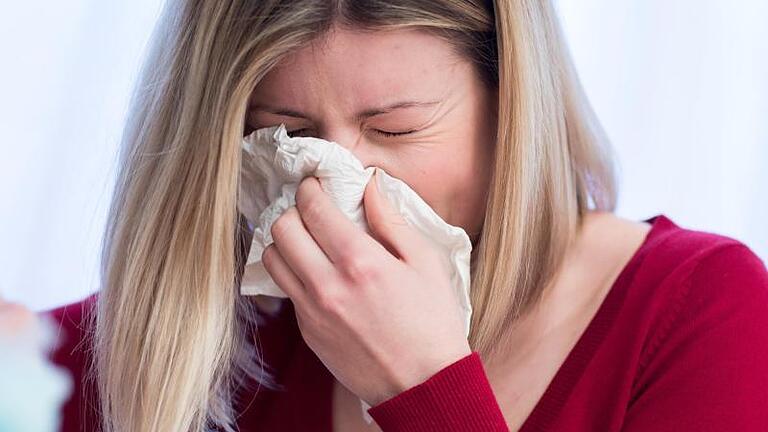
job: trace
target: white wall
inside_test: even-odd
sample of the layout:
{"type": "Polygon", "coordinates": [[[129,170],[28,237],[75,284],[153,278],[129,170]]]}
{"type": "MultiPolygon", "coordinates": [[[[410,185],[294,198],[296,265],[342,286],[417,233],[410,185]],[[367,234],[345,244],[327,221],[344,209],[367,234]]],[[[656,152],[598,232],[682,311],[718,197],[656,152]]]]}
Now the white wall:
{"type": "Polygon", "coordinates": [[[761,0],[738,0],[727,2],[716,0],[558,0],[563,24],[586,90],[616,149],[621,167],[619,214],[636,219],[663,213],[682,226],[729,235],[747,243],[764,261],[768,260],[768,84],[768,2],[761,0]]]}
{"type": "Polygon", "coordinates": [[[154,0],[136,0],[128,2],[90,0],[69,0],[65,2],[14,2],[4,6],[0,19],[0,51],[4,58],[0,72],[0,156],[0,296],[25,303],[35,309],[43,309],[79,299],[96,289],[98,248],[113,181],[116,146],[131,86],[138,69],[140,56],[159,10],[159,3],[154,0]]]}
{"type": "MultiPolygon", "coordinates": [[[[768,30],[764,23],[768,13],[768,2],[761,0],[716,1],[712,0],[558,0],[563,20],[584,84],[618,152],[622,169],[619,214],[640,220],[662,212],[683,226],[731,235],[750,245],[764,260],[768,259],[768,177],[764,170],[768,161],[768,30]]],[[[144,0],[128,2],[72,0],[65,2],[15,3],[0,14],[0,51],[6,56],[0,71],[0,143],[2,147],[0,169],[0,295],[39,310],[76,300],[96,289],[99,242],[113,180],[116,145],[129,93],[145,44],[159,9],[159,0],[144,0]]]]}

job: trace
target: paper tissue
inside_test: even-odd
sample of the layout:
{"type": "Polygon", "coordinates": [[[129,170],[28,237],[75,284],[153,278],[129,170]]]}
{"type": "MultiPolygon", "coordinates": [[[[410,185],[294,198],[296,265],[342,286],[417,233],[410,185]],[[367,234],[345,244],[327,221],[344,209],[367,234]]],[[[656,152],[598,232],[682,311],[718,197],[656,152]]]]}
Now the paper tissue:
{"type": "MultiPolygon", "coordinates": [[[[443,255],[451,271],[450,280],[461,307],[465,321],[465,331],[468,336],[472,309],[469,298],[471,241],[462,228],[448,224],[404,182],[391,176],[379,167],[364,168],[361,162],[347,149],[336,143],[313,137],[289,137],[285,124],[256,130],[243,139],[240,187],[238,207],[249,223],[254,233],[241,284],[241,295],[262,295],[285,298],[286,294],[275,284],[261,262],[262,251],[272,242],[271,225],[286,210],[295,204],[295,194],[301,179],[312,175],[318,178],[322,188],[347,217],[369,234],[362,201],[365,187],[377,168],[381,191],[409,224],[431,240],[443,255]]],[[[367,412],[369,405],[361,399],[364,418],[370,423],[371,419],[367,412]]]]}

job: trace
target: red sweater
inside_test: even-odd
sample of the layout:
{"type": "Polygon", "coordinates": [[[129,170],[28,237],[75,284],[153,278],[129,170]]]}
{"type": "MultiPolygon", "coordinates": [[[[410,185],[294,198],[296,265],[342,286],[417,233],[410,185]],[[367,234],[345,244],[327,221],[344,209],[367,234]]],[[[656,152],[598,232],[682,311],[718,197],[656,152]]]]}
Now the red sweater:
{"type": "MultiPolygon", "coordinates": [[[[620,274],[598,310],[523,425],[520,431],[768,431],[768,274],[762,261],[745,245],[729,237],[681,228],[662,214],[647,220],[653,224],[644,242],[620,274]]],[[[331,389],[332,376],[300,337],[291,302],[286,300],[280,313],[259,329],[261,349],[283,391],[262,388],[241,394],[237,403],[242,416],[237,421],[241,431],[332,431],[331,389]]],[[[383,431],[493,431],[508,430],[477,353],[471,353],[421,383],[368,410],[383,431]]],[[[46,312],[60,322],[66,336],[51,358],[71,370],[77,383],[72,397],[63,409],[63,431],[95,430],[95,393],[90,386],[84,396],[83,368],[86,360],[86,347],[76,346],[83,336],[79,325],[83,308],[91,306],[96,294],[84,300],[46,312]]]]}

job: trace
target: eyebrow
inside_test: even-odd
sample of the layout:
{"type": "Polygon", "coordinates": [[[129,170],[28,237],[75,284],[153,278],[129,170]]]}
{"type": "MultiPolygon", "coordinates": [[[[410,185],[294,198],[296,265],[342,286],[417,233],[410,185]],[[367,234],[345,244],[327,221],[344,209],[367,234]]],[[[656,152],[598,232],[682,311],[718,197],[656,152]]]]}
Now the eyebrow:
{"type": "MultiPolygon", "coordinates": [[[[419,101],[403,101],[390,104],[385,106],[367,109],[355,114],[354,119],[358,121],[378,115],[389,113],[397,109],[417,107],[428,107],[436,105],[443,101],[429,101],[425,102],[419,101]]],[[[308,115],[299,111],[283,108],[272,107],[262,104],[256,104],[251,107],[252,110],[258,110],[268,112],[274,114],[298,118],[311,119],[308,115]]]]}

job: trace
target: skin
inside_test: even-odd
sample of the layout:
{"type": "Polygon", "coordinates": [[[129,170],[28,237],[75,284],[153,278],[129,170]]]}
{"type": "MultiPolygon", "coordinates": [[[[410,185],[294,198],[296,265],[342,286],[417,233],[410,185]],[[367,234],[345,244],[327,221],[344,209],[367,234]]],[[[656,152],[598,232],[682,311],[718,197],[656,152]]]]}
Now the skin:
{"type": "MultiPolygon", "coordinates": [[[[337,28],[326,37],[290,55],[263,80],[252,95],[248,127],[257,128],[284,123],[296,135],[321,137],[347,147],[367,166],[378,166],[409,184],[446,222],[463,227],[474,239],[482,228],[488,177],[492,156],[497,104],[495,93],[484,86],[469,63],[453,54],[449,45],[438,38],[413,30],[367,33],[337,28]],[[354,114],[400,100],[423,101],[443,100],[433,108],[402,108],[361,120],[354,114]],[[376,130],[416,133],[384,138],[376,130]]],[[[336,378],[333,397],[334,431],[379,430],[375,424],[366,425],[360,415],[359,397],[373,406],[420,382],[469,353],[446,282],[446,273],[428,263],[435,252],[399,218],[369,184],[363,197],[373,238],[352,226],[328,199],[312,176],[300,183],[295,205],[273,224],[274,245],[266,249],[262,258],[269,273],[294,302],[298,323],[305,340],[336,378]]],[[[557,282],[538,307],[506,334],[507,352],[497,358],[484,360],[488,376],[508,424],[513,429],[522,424],[605,297],[615,278],[643,241],[650,226],[603,213],[588,213],[584,225],[557,276],[557,282]]]]}
{"type": "Polygon", "coordinates": [[[294,53],[274,68],[259,84],[251,96],[247,123],[250,129],[285,123],[292,136],[314,136],[335,142],[349,149],[366,166],[377,166],[408,184],[448,223],[464,228],[474,242],[482,228],[496,126],[496,93],[483,86],[471,65],[452,53],[447,43],[435,37],[415,31],[391,32],[387,37],[334,28],[328,37],[294,53]],[[355,115],[400,102],[434,103],[429,105],[397,108],[359,120],[355,115]],[[287,110],[303,113],[300,117],[275,114],[287,110]],[[384,136],[379,132],[402,133],[416,130],[408,135],[384,136]]]}
{"type": "MultiPolygon", "coordinates": [[[[345,146],[366,166],[377,166],[407,183],[448,223],[463,227],[475,240],[482,227],[495,129],[496,95],[482,84],[471,64],[454,55],[449,44],[430,35],[414,31],[395,31],[385,37],[337,28],[325,37],[291,54],[261,81],[250,99],[249,126],[255,129],[284,122],[293,136],[316,136],[345,146]],[[402,102],[420,104],[385,110],[379,108],[402,102]],[[373,111],[379,114],[361,118],[356,114],[373,111]],[[384,136],[381,131],[400,135],[384,136]]],[[[451,293],[447,269],[439,264],[437,251],[377,194],[372,181],[365,190],[364,203],[373,238],[352,224],[326,196],[313,176],[300,183],[295,205],[273,224],[274,245],[264,250],[263,261],[268,272],[292,300],[305,341],[343,385],[372,406],[424,380],[442,368],[470,353],[455,299],[451,293]],[[425,313],[437,319],[424,322],[425,313]]]]}
{"type": "MultiPolygon", "coordinates": [[[[294,135],[317,136],[346,146],[367,166],[378,166],[409,184],[446,222],[463,227],[475,240],[482,227],[492,146],[496,107],[495,94],[484,87],[469,64],[453,55],[448,44],[437,38],[411,30],[369,34],[336,28],[327,37],[292,54],[268,74],[253,92],[246,131],[283,122],[294,135]],[[436,105],[393,109],[387,113],[356,120],[353,114],[403,100],[422,102],[441,101],[436,105]],[[302,112],[304,117],[293,117],[264,111],[264,106],[302,112]],[[412,134],[390,137],[380,135],[377,130],[392,132],[419,131],[412,134]]],[[[456,303],[449,288],[447,272],[436,263],[436,251],[393,210],[370,182],[363,199],[371,237],[351,223],[329,200],[314,177],[307,177],[299,186],[295,205],[273,224],[274,244],[266,249],[262,258],[270,275],[293,301],[303,338],[334,375],[333,418],[335,431],[379,430],[378,425],[363,422],[358,397],[374,405],[421,382],[449,364],[470,353],[456,303]]],[[[646,237],[649,225],[619,218],[609,213],[590,212],[556,277],[556,281],[539,306],[506,333],[500,356],[482,359],[493,389],[510,429],[515,431],[527,417],[594,314],[620,272],[646,237]]],[[[21,305],[0,301],[0,332],[16,333],[35,322],[35,314],[21,305]]]]}

